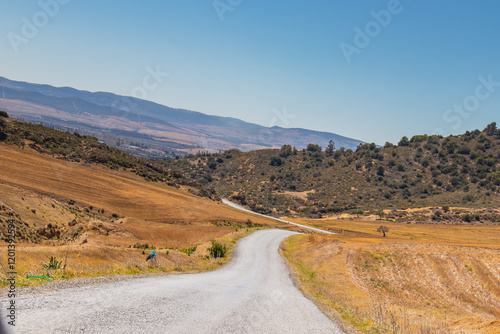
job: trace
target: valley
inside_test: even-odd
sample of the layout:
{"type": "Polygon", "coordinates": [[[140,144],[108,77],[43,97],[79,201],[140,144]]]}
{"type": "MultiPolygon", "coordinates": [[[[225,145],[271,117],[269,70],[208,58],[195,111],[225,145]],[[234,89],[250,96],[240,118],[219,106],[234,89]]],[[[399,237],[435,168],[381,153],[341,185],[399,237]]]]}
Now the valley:
{"type": "MultiPolygon", "coordinates": [[[[154,161],[138,158],[107,146],[93,137],[54,130],[5,118],[3,125],[4,140],[0,145],[0,215],[2,240],[7,240],[7,224],[13,221],[17,228],[16,267],[18,284],[25,287],[50,286],[50,282],[122,275],[210,272],[229,263],[237,241],[261,229],[285,229],[303,233],[294,235],[284,241],[280,250],[297,278],[297,285],[317,306],[346,332],[413,333],[417,332],[458,333],[464,328],[473,333],[497,333],[500,324],[498,320],[500,281],[500,232],[497,189],[494,177],[498,163],[496,155],[497,130],[479,131],[456,138],[439,138],[441,147],[450,142],[477,147],[476,139],[491,145],[471,162],[448,150],[448,165],[455,160],[455,170],[468,170],[469,176],[456,188],[450,188],[454,174],[440,173],[433,182],[433,170],[443,170],[443,165],[438,165],[427,174],[421,161],[431,158],[432,151],[416,158],[421,145],[381,148],[362,146],[355,152],[319,150],[263,150],[246,153],[234,150],[213,154],[200,154],[174,160],[154,161]],[[330,186],[340,194],[344,191],[374,195],[381,190],[371,188],[372,182],[382,188],[401,181],[411,193],[428,189],[426,196],[403,198],[397,190],[391,198],[383,197],[374,201],[354,200],[355,206],[323,213],[322,204],[329,196],[325,189],[330,186]],[[350,175],[350,166],[368,154],[383,157],[350,175]],[[388,158],[403,166],[405,174],[390,169],[390,161],[382,176],[376,173],[388,158]],[[257,211],[259,215],[223,204],[223,196],[257,211]],[[286,185],[288,175],[298,173],[306,180],[294,179],[295,188],[286,185]],[[153,249],[158,256],[150,263],[144,259],[153,249]],[[259,210],[260,194],[266,194],[268,202],[259,210]],[[270,161],[281,155],[282,164],[273,166],[270,161]],[[220,247],[224,256],[214,256],[214,247],[220,247]],[[475,195],[467,204],[462,199],[470,193],[475,195]],[[282,206],[300,202],[300,207],[282,206]],[[381,225],[388,236],[381,236],[381,225]],[[323,164],[324,159],[330,159],[335,162],[323,164]],[[284,195],[288,200],[280,203],[284,195]]],[[[3,265],[2,280],[6,284],[7,267],[3,265]]],[[[5,251],[0,258],[7,263],[5,251]]]]}
{"type": "Polygon", "coordinates": [[[325,334],[500,334],[500,45],[498,41],[500,2],[444,1],[259,1],[225,0],[203,1],[94,1],[34,0],[2,2],[0,94],[0,308],[0,333],[26,333],[325,334]]]}

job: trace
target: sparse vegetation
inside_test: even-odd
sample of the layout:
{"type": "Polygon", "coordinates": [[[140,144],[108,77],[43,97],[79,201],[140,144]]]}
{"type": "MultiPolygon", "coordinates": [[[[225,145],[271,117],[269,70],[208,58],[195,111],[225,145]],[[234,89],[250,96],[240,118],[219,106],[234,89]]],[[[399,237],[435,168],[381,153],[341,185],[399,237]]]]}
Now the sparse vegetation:
{"type": "Polygon", "coordinates": [[[386,237],[386,233],[390,232],[389,231],[389,228],[386,226],[385,226],[382,225],[377,228],[377,232],[379,232],[383,233],[383,237],[386,237]]]}
{"type": "Polygon", "coordinates": [[[182,249],[179,251],[186,254],[189,256],[191,256],[191,254],[195,252],[197,248],[197,246],[193,246],[193,247],[182,249]]]}
{"type": "Polygon", "coordinates": [[[65,265],[61,262],[63,261],[58,261],[55,257],[51,256],[48,263],[47,264],[43,264],[42,262],[42,267],[46,270],[53,270],[64,269],[65,267],[65,265]]]}
{"type": "Polygon", "coordinates": [[[216,258],[222,258],[226,256],[228,250],[227,249],[226,245],[216,241],[212,241],[212,245],[208,250],[210,253],[211,257],[216,258]]]}
{"type": "MultiPolygon", "coordinates": [[[[305,150],[296,151],[289,145],[284,145],[281,149],[246,152],[231,150],[222,153],[193,155],[175,160],[168,160],[163,163],[171,171],[189,176],[201,183],[212,186],[218,195],[231,199],[259,213],[297,217],[318,218],[361,210],[374,213],[381,208],[385,210],[399,210],[439,205],[445,207],[464,207],[472,209],[495,207],[500,204],[500,131],[493,122],[483,130],[468,131],[462,135],[445,137],[434,135],[418,135],[411,138],[403,137],[397,146],[388,143],[381,148],[372,143],[359,145],[355,151],[342,148],[334,149],[334,142],[324,152],[318,145],[310,144],[305,150]],[[216,170],[209,167],[212,162],[217,164],[216,170]],[[307,196],[299,195],[308,192],[307,196]]],[[[445,213],[438,218],[440,223],[466,223],[461,215],[445,213]]],[[[500,215],[481,218],[482,222],[500,222],[500,215]]],[[[399,221],[408,221],[413,218],[409,215],[405,217],[398,217],[399,221]]],[[[390,214],[385,216],[385,220],[392,219],[390,214]]]]}
{"type": "MultiPolygon", "coordinates": [[[[4,173],[19,189],[0,184],[7,205],[0,206],[0,220],[4,228],[7,220],[14,218],[20,241],[45,244],[38,247],[19,247],[19,272],[21,284],[33,284],[23,277],[32,271],[51,270],[51,277],[64,278],[110,274],[211,270],[227,262],[234,240],[267,223],[267,219],[228,211],[214,202],[185,195],[182,191],[164,186],[183,178],[194,179],[206,189],[215,188],[218,193],[261,213],[318,218],[337,213],[346,215],[342,220],[318,220],[305,222],[340,233],[333,237],[307,236],[296,237],[289,243],[288,256],[306,289],[347,323],[365,332],[427,333],[447,330],[466,321],[476,322],[470,315],[472,311],[483,321],[477,328],[497,326],[492,319],[498,316],[496,293],[498,289],[497,251],[485,247],[498,247],[497,225],[500,221],[498,206],[500,179],[498,146],[500,134],[493,123],[483,130],[445,138],[437,136],[417,136],[404,140],[397,146],[387,143],[382,149],[374,144],[361,145],[356,151],[336,149],[333,142],[324,150],[314,143],[300,151],[286,144],[279,150],[266,150],[244,153],[235,150],[214,154],[203,154],[165,162],[153,168],[149,161],[131,160],[139,164],[128,167],[106,158],[114,152],[98,145],[81,151],[87,155],[75,158],[73,140],[78,137],[81,145],[92,145],[93,140],[77,134],[70,135],[41,130],[21,132],[22,123],[4,118],[5,142],[18,145],[16,156],[23,159],[25,172],[16,180],[13,173],[4,173]],[[71,180],[71,190],[64,189],[43,176],[33,175],[29,168],[57,170],[61,180],[71,180]],[[456,305],[442,304],[428,289],[438,281],[449,282],[456,293],[445,287],[438,291],[442,300],[460,300],[456,305]],[[155,264],[145,263],[143,254],[152,249],[169,249],[159,253],[155,264]],[[461,281],[457,283],[445,273],[446,263],[451,263],[461,281]],[[31,156],[21,143],[58,159],[44,160],[47,155],[31,156]],[[93,152],[102,153],[103,161],[87,160],[93,152]],[[483,282],[478,293],[470,294],[474,282],[483,282]],[[93,182],[109,185],[106,189],[88,186],[93,182]],[[158,173],[163,179],[151,180],[152,173],[158,173]],[[64,264],[56,259],[69,253],[64,264]],[[349,291],[353,298],[348,297],[336,291],[349,291]],[[492,296],[488,305],[482,296],[492,296]],[[137,174],[126,177],[123,170],[137,174]],[[91,167],[76,164],[78,159],[91,167]],[[446,223],[467,225],[449,227],[446,223]],[[313,261],[306,254],[315,254],[313,261]]],[[[200,191],[186,183],[184,188],[199,195],[200,191]]],[[[2,145],[0,153],[9,157],[8,145],[2,145]]],[[[6,229],[0,231],[5,239],[6,229]]]]}
{"type": "MultiPolygon", "coordinates": [[[[479,226],[473,229],[461,225],[454,230],[442,225],[418,225],[396,224],[397,230],[385,239],[377,238],[372,229],[376,222],[357,222],[349,225],[352,230],[335,236],[316,235],[312,236],[293,236],[285,241],[282,250],[302,285],[303,290],[317,301],[324,311],[343,324],[346,332],[377,333],[458,333],[462,332],[497,333],[500,329],[498,320],[500,300],[496,292],[500,287],[500,257],[494,235],[499,232],[497,226],[479,226]]],[[[333,225],[346,225],[341,222],[307,221],[323,228],[333,225]]]]}
{"type": "Polygon", "coordinates": [[[65,132],[45,127],[43,125],[27,123],[12,119],[7,122],[1,116],[4,126],[0,125],[0,140],[23,148],[26,144],[36,151],[69,161],[91,164],[103,165],[110,169],[116,170],[120,169],[130,171],[149,181],[165,183],[170,186],[178,187],[182,185],[194,188],[193,194],[217,200],[214,190],[209,186],[198,183],[179,173],[169,171],[159,163],[132,155],[108,146],[92,136],[75,133],[65,132]]]}

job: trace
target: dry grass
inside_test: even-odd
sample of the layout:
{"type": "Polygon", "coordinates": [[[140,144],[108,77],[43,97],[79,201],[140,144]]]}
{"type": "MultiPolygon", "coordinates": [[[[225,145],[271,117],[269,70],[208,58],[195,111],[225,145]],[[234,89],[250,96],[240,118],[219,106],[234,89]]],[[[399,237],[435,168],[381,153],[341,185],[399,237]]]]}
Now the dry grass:
{"type": "Polygon", "coordinates": [[[266,224],[275,224],[274,221],[243,213],[232,208],[214,202],[208,199],[193,196],[182,190],[155,183],[147,182],[132,173],[120,171],[113,171],[103,167],[89,166],[58,160],[46,155],[40,154],[29,148],[22,149],[8,145],[0,144],[0,182],[30,190],[57,198],[67,200],[72,199],[83,205],[103,208],[107,212],[141,219],[165,222],[226,220],[244,221],[249,218],[255,221],[266,221],[266,224]]]}
{"type": "MultiPolygon", "coordinates": [[[[350,230],[366,237],[367,234],[372,237],[369,242],[385,242],[389,241],[400,242],[407,241],[423,243],[473,246],[495,248],[500,248],[500,225],[487,225],[483,226],[479,225],[449,225],[427,224],[415,224],[395,223],[373,220],[369,221],[357,220],[327,220],[288,219],[289,220],[311,226],[327,229],[331,229],[335,232],[348,234],[350,230]],[[376,230],[381,224],[390,228],[387,238],[382,239],[381,234],[376,230]]],[[[362,239],[368,242],[366,238],[362,239]]]]}
{"type": "MultiPolygon", "coordinates": [[[[97,166],[88,166],[56,159],[36,152],[28,147],[22,149],[0,143],[0,202],[19,215],[21,220],[29,225],[32,231],[50,224],[63,232],[82,227],[81,233],[74,239],[49,239],[39,245],[17,244],[16,267],[21,284],[33,284],[34,280],[25,280],[26,275],[43,273],[41,262],[46,263],[51,255],[68,264],[66,270],[50,273],[54,278],[136,273],[209,270],[218,267],[227,260],[206,259],[206,249],[211,245],[210,240],[223,239],[230,247],[238,238],[255,229],[248,229],[244,223],[250,219],[253,223],[268,226],[283,226],[284,224],[240,211],[208,199],[193,196],[183,189],[178,189],[155,183],[147,182],[129,172],[112,170],[97,166]],[[146,262],[141,250],[127,247],[137,244],[174,249],[160,251],[160,255],[153,265],[146,262]],[[191,257],[178,250],[195,246],[197,250],[191,257]],[[76,201],[75,205],[67,205],[70,200],[76,201]],[[70,221],[77,221],[76,225],[70,225],[70,221]],[[211,222],[224,222],[217,226],[211,222]]],[[[0,245],[1,266],[5,269],[6,261],[5,241],[1,240],[0,245]]]]}
{"type": "MultiPolygon", "coordinates": [[[[189,256],[177,249],[156,248],[157,257],[153,260],[146,261],[146,257],[152,251],[132,248],[106,246],[94,244],[54,246],[22,246],[16,248],[16,261],[17,283],[21,286],[29,286],[42,284],[50,281],[38,278],[27,278],[32,275],[37,276],[47,275],[55,279],[69,279],[79,277],[93,277],[107,275],[121,275],[154,273],[197,272],[212,270],[219,268],[230,260],[236,241],[254,231],[256,229],[247,229],[227,234],[222,238],[215,239],[227,246],[229,252],[227,257],[215,259],[210,257],[207,249],[211,246],[211,242],[206,242],[197,245],[196,251],[189,256]],[[42,265],[47,263],[52,256],[65,265],[65,269],[51,270],[45,270],[42,265]]],[[[8,271],[6,267],[7,259],[7,250],[2,246],[0,258],[1,269],[0,273],[1,285],[5,286],[8,271]]]]}
{"type": "Polygon", "coordinates": [[[313,189],[309,191],[298,192],[288,191],[283,191],[283,194],[289,196],[301,199],[305,201],[307,200],[307,196],[310,194],[313,194],[317,192],[313,189]]]}
{"type": "Polygon", "coordinates": [[[500,244],[493,241],[500,231],[494,226],[477,227],[428,225],[387,224],[391,229],[387,238],[382,238],[375,231],[381,222],[311,221],[301,221],[315,226],[342,229],[352,231],[336,236],[294,236],[284,243],[284,254],[302,283],[303,290],[314,297],[320,306],[329,314],[343,323],[347,331],[370,333],[460,333],[462,329],[467,333],[500,333],[500,244]]]}

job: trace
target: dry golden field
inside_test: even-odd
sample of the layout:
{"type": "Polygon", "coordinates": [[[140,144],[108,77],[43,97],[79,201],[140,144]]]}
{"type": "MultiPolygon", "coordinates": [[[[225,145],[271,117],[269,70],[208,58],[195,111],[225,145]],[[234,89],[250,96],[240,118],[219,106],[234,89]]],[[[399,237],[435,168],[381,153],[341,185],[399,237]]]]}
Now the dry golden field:
{"type": "Polygon", "coordinates": [[[40,154],[29,148],[21,149],[10,145],[0,144],[0,182],[33,191],[66,201],[72,199],[79,204],[105,209],[105,212],[142,219],[163,222],[229,220],[243,221],[250,217],[255,221],[259,219],[252,215],[243,214],[236,210],[219,204],[207,199],[193,196],[182,190],[155,183],[145,181],[138,176],[127,172],[109,170],[105,167],[93,166],[87,166],[56,159],[46,155],[40,154]]]}
{"type": "MultiPolygon", "coordinates": [[[[184,188],[178,189],[156,183],[148,182],[129,172],[112,170],[98,166],[89,166],[65,161],[38,153],[27,146],[23,149],[10,145],[0,144],[0,203],[5,209],[0,218],[5,220],[4,214],[13,213],[27,226],[26,235],[34,235],[36,231],[42,229],[45,234],[36,244],[18,242],[16,258],[19,278],[23,284],[32,284],[33,280],[25,280],[26,276],[31,274],[40,275],[45,273],[41,265],[53,256],[67,264],[66,270],[50,273],[54,277],[73,277],[120,273],[154,272],[188,270],[207,270],[221,265],[224,261],[205,258],[212,240],[222,240],[230,249],[238,238],[254,230],[257,223],[263,226],[286,226],[276,221],[245,213],[208,199],[191,195],[184,188]],[[143,248],[155,246],[160,255],[154,264],[144,262],[149,250],[136,249],[132,246],[143,248]],[[179,250],[197,246],[196,251],[189,256],[179,250]],[[60,234],[51,236],[52,230],[60,234]],[[248,226],[249,219],[253,225],[248,226]]],[[[4,275],[7,252],[3,250],[0,256],[4,275]]],[[[0,245],[5,249],[6,243],[2,240],[0,245]]]]}
{"type": "Polygon", "coordinates": [[[318,227],[343,230],[342,234],[331,236],[318,235],[306,236],[295,236],[287,240],[282,247],[284,253],[301,283],[304,292],[311,295],[325,312],[343,323],[348,331],[368,333],[462,333],[500,333],[500,325],[500,226],[462,226],[411,224],[399,224],[376,221],[303,220],[299,222],[318,227]],[[391,228],[385,239],[376,230],[381,224],[391,228]]]}
{"type": "MultiPolygon", "coordinates": [[[[156,248],[157,257],[153,260],[145,261],[146,256],[152,251],[138,249],[122,247],[114,247],[98,244],[94,244],[54,246],[24,245],[16,250],[16,270],[18,274],[17,282],[18,286],[31,286],[45,283],[49,280],[29,276],[51,276],[53,280],[114,275],[170,273],[189,273],[214,270],[229,262],[236,241],[254,231],[254,229],[236,231],[230,232],[223,237],[214,239],[227,246],[229,253],[227,257],[214,259],[210,257],[207,248],[211,246],[211,242],[207,241],[197,245],[196,251],[188,255],[177,249],[156,248]],[[52,256],[67,266],[63,269],[47,270],[42,268],[42,264],[47,264],[52,256]]],[[[2,266],[1,271],[2,283],[4,283],[6,269],[6,252],[2,252],[0,257],[2,266]]]]}

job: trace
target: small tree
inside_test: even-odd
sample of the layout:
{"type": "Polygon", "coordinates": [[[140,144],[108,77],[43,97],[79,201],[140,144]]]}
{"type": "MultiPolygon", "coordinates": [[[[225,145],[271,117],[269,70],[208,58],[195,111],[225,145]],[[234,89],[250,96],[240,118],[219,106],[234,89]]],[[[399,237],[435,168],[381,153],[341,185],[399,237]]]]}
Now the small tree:
{"type": "Polygon", "coordinates": [[[282,157],[287,157],[291,155],[292,153],[292,146],[287,144],[286,144],[281,147],[281,151],[279,155],[282,157]]]}
{"type": "Polygon", "coordinates": [[[326,149],[325,150],[326,155],[330,156],[334,154],[333,153],[335,149],[335,142],[332,140],[330,140],[328,145],[326,149]]]}
{"type": "Polygon", "coordinates": [[[281,166],[283,163],[281,158],[279,157],[272,157],[270,163],[271,166],[281,166]]]}
{"type": "MultiPolygon", "coordinates": [[[[7,134],[5,130],[7,127],[7,123],[3,117],[0,117],[0,141],[4,141],[7,137],[7,134]]],[[[23,142],[24,144],[24,141],[23,142]]]]}
{"type": "Polygon", "coordinates": [[[403,138],[399,141],[398,146],[408,146],[410,142],[408,138],[405,136],[403,137],[401,137],[403,138]]]}
{"type": "Polygon", "coordinates": [[[307,146],[306,150],[310,152],[321,152],[321,150],[322,150],[320,146],[316,144],[309,143],[307,146]]]}
{"type": "Polygon", "coordinates": [[[383,233],[383,237],[386,237],[386,233],[389,232],[389,228],[386,226],[381,225],[381,226],[377,228],[377,232],[379,232],[383,233]]]}
{"type": "Polygon", "coordinates": [[[495,122],[488,124],[484,130],[485,134],[489,136],[491,136],[495,134],[497,129],[496,124],[496,122],[495,122]]]}
{"type": "Polygon", "coordinates": [[[357,209],[352,212],[357,216],[355,217],[359,218],[359,216],[364,214],[364,211],[361,209],[357,209]]]}
{"type": "Polygon", "coordinates": [[[381,165],[379,165],[377,169],[377,175],[382,176],[384,176],[385,168],[381,165]]]}

